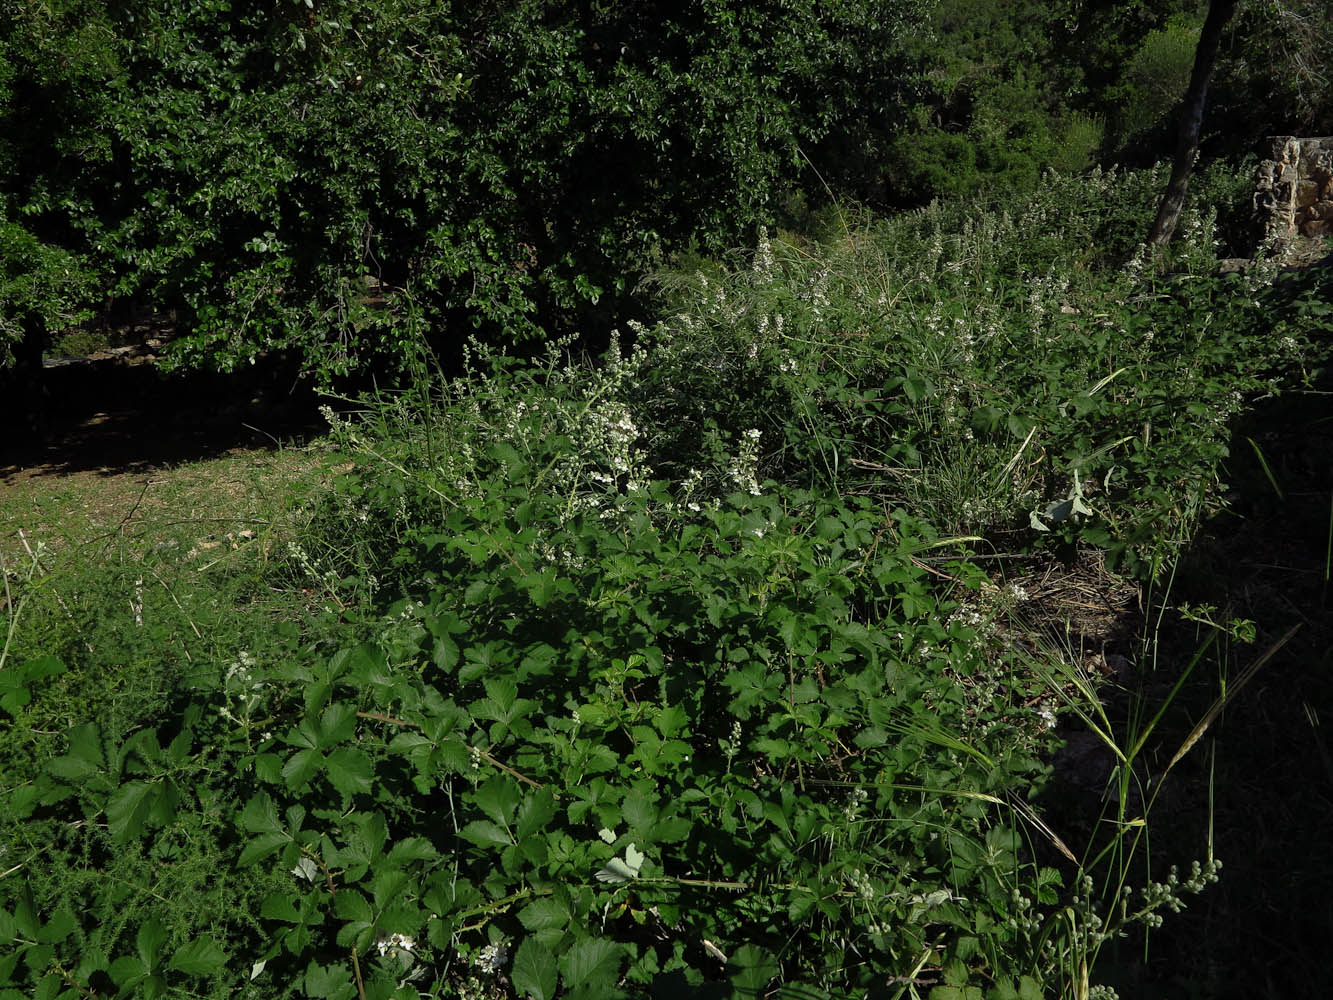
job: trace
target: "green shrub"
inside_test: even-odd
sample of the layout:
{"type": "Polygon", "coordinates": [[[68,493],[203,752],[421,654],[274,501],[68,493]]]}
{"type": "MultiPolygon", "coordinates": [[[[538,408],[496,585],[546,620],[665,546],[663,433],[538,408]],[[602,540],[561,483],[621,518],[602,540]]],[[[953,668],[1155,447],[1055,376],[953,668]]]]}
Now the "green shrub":
{"type": "Polygon", "coordinates": [[[1153,129],[1162,126],[1176,110],[1188,86],[1198,39],[1198,24],[1172,23],[1148,35],[1124,68],[1121,81],[1122,95],[1116,103],[1112,143],[1115,149],[1153,129]]]}
{"type": "Polygon", "coordinates": [[[1077,181],[1056,176],[1025,200],[939,206],[887,221],[827,212],[822,241],[762,234],[757,249],[659,276],[662,318],[594,365],[569,361],[560,342],[529,362],[477,347],[463,379],[418,381],[330,423],[355,462],[321,499],[280,565],[234,589],[156,589],[129,563],[90,580],[57,616],[37,575],[5,578],[12,640],[0,655],[0,706],[16,723],[0,740],[6,879],[0,881],[0,986],[12,995],[132,994],[596,997],[670,990],[708,996],[874,996],[888,979],[936,979],[935,998],[1083,995],[1101,949],[1216,879],[1215,859],[1163,880],[1143,858],[1147,820],[1133,811],[1160,714],[1132,716],[1123,742],[1080,660],[1021,626],[1022,587],[1000,586],[967,561],[967,546],[1100,547],[1146,577],[1158,576],[1216,496],[1229,416],[1321,358],[1327,277],[1275,282],[1263,271],[1215,278],[1211,234],[1188,225],[1163,274],[1143,262],[1108,271],[1099,266],[1095,234],[1137,213],[1152,177],[1095,173],[1077,181]],[[1040,818],[1058,712],[1079,719],[1117,755],[1117,792],[1080,853],[1040,818]],[[269,586],[301,610],[274,628],[245,601],[269,586]]]}
{"type": "MultiPolygon", "coordinates": [[[[1215,207],[1192,201],[1163,278],[1132,247],[1147,229],[1163,172],[1058,177],[1030,196],[937,206],[881,223],[852,223],[815,246],[799,240],[762,240],[757,254],[716,271],[672,272],[659,279],[666,318],[643,340],[651,356],[630,411],[662,437],[647,439],[652,461],[682,482],[696,456],[731,452],[747,427],[762,432],[761,474],[792,485],[875,495],[917,513],[946,533],[983,535],[1007,552],[1016,544],[1094,544],[1135,570],[1151,572],[1191,530],[1202,508],[1215,501],[1232,417],[1250,394],[1272,390],[1275,374],[1310,349],[1318,324],[1292,319],[1275,330],[1272,318],[1297,291],[1256,271],[1246,277],[1216,277],[1215,207]],[[1123,249],[1123,270],[1106,270],[1105,257],[1123,249]]],[[[1244,172],[1222,163],[1203,172],[1200,197],[1230,197],[1244,172]]]]}
{"type": "MultiPolygon", "coordinates": [[[[510,0],[475,9],[418,1],[282,3],[272,10],[204,2],[121,5],[79,0],[47,8],[18,6],[0,27],[0,214],[32,223],[32,237],[55,262],[79,262],[89,281],[62,293],[76,309],[114,296],[177,310],[182,337],[172,345],[175,362],[233,368],[273,349],[297,349],[324,376],[413,357],[426,318],[437,348],[451,355],[478,329],[487,337],[530,338],[589,314],[603,296],[619,301],[663,250],[696,241],[721,248],[773,214],[777,199],[814,164],[837,183],[855,157],[874,159],[906,79],[901,43],[916,17],[913,3],[757,6],[742,3],[566,5],[510,0]]],[[[0,305],[11,271],[50,283],[55,266],[34,266],[0,233],[0,305]]],[[[24,289],[19,306],[53,322],[50,294],[24,289]]]]}

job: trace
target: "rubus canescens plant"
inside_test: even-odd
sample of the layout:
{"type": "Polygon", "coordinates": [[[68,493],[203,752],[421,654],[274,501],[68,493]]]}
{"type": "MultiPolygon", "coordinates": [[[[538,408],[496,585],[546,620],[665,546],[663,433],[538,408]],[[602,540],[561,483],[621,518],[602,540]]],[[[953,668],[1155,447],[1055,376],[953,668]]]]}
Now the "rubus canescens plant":
{"type": "Polygon", "coordinates": [[[656,489],[622,499],[618,518],[563,517],[558,498],[530,494],[497,478],[455,507],[423,549],[441,585],[393,611],[378,641],[343,650],[321,664],[273,671],[272,734],[242,764],[262,783],[239,817],[247,839],[239,862],[293,870],[291,884],[261,908],[274,934],[266,974],[297,975],[385,996],[395,983],[460,983],[492,963],[522,996],[610,996],[655,985],[755,996],[780,983],[857,993],[929,964],[960,985],[1012,969],[1026,943],[1005,923],[1015,888],[1050,894],[1059,877],[1026,864],[1009,797],[1025,798],[1042,772],[1034,757],[1045,731],[1020,704],[969,703],[967,675],[988,665],[966,628],[942,624],[929,574],[912,558],[936,543],[927,526],[869,503],[737,495],[689,523],[660,515],[667,501],[656,489]]]}

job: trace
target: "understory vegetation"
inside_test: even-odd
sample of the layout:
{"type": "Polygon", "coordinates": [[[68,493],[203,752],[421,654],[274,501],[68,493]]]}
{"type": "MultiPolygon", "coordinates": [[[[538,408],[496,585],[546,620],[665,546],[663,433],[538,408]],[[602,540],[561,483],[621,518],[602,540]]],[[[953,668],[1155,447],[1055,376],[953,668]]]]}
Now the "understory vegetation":
{"type": "Polygon", "coordinates": [[[1220,509],[1233,421],[1257,400],[1307,386],[1330,352],[1328,271],[1286,275],[1262,256],[1240,273],[1218,275],[1219,239],[1248,180],[1220,165],[1202,175],[1169,257],[1139,254],[1166,171],[1049,175],[1032,195],[942,203],[884,220],[843,207],[806,216],[800,232],[767,229],[731,256],[685,257],[654,277],[655,319],[626,324],[602,358],[578,358],[564,340],[521,358],[476,343],[459,378],[444,378],[421,356],[408,386],[328,408],[337,475],[300,473],[260,516],[209,519],[213,548],[201,549],[199,518],[177,517],[92,550],[7,538],[0,696],[0,942],[0,997],[602,998],[619,996],[1024,998],[1114,996],[1098,961],[1119,945],[1131,948],[1219,877],[1222,863],[1205,837],[1188,853],[1150,850],[1162,777],[1208,744],[1212,720],[1247,677],[1234,669],[1254,626],[1196,607],[1200,645],[1171,678],[1216,673],[1217,705],[1163,752],[1154,740],[1176,688],[1148,703],[1132,698],[1158,668],[1151,628],[1121,638],[1127,669],[1106,680],[1075,628],[1034,594],[1033,568],[1092,561],[1144,587],[1157,614],[1169,614],[1171,573],[1199,525],[1220,509]],[[1047,798],[1067,735],[1092,733],[1108,764],[1095,794],[1056,810],[1088,812],[1073,837],[1047,798]]]}

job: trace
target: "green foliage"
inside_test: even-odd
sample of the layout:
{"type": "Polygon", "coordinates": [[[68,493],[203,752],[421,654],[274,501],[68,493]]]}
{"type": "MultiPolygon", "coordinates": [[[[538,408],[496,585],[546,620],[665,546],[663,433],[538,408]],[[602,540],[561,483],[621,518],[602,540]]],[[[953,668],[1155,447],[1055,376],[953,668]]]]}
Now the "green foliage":
{"type": "Polygon", "coordinates": [[[917,100],[893,144],[886,178],[897,203],[924,204],[933,198],[975,194],[980,191],[1025,192],[1035,187],[1046,169],[1077,173],[1093,165],[1103,142],[1102,108],[1093,102],[1083,107],[1077,99],[1084,75],[1077,48],[1062,49],[1064,14],[1055,6],[1031,3],[980,3],[973,0],[952,0],[934,6],[928,31],[915,38],[910,49],[920,61],[917,100]]]}
{"type": "Polygon", "coordinates": [[[1333,67],[1333,10],[1318,0],[1285,0],[1275,2],[1240,5],[1231,26],[1230,36],[1219,57],[1218,73],[1209,97],[1214,120],[1224,124],[1222,142],[1230,141],[1243,150],[1252,148],[1253,139],[1271,135],[1326,135],[1333,131],[1333,96],[1327,83],[1333,67]],[[1249,146],[1243,142],[1243,137],[1253,137],[1249,146]]]}
{"type": "Polygon", "coordinates": [[[1158,179],[1096,173],[1077,182],[1056,177],[1027,199],[942,206],[881,222],[829,212],[820,240],[762,234],[757,249],[660,275],[663,318],[593,365],[567,359],[562,341],[528,362],[470,347],[466,376],[449,382],[418,369],[410,389],[330,421],[352,460],[295,536],[273,537],[190,577],[164,557],[114,562],[71,583],[49,574],[41,557],[5,578],[10,630],[0,662],[0,707],[15,722],[0,735],[1,986],[9,995],[418,996],[598,997],[641,994],[870,996],[890,980],[932,979],[937,998],[1079,995],[1101,946],[1160,919],[1217,876],[1212,858],[1184,878],[1132,867],[1147,820],[1131,811],[1160,709],[1122,744],[1082,665],[1014,627],[1022,588],[999,587],[967,559],[970,544],[1064,551],[1096,545],[1151,578],[1216,499],[1229,416],[1317,361],[1328,279],[1212,275],[1211,206],[1196,206],[1161,274],[1141,262],[1105,269],[1096,242],[1129,239],[1158,179]],[[1123,764],[1105,825],[1081,857],[1040,816],[1058,712],[1083,721],[1123,764]]]}
{"type": "MultiPolygon", "coordinates": [[[[399,0],[281,4],[271,10],[205,2],[123,5],[74,0],[56,5],[6,4],[21,9],[0,31],[0,167],[0,208],[34,223],[34,239],[105,278],[65,294],[77,307],[106,295],[175,308],[186,336],[176,346],[176,362],[234,367],[272,349],[298,349],[325,377],[377,361],[397,362],[413,355],[427,319],[437,347],[451,354],[471,332],[522,339],[589,312],[603,294],[619,300],[663,249],[693,241],[720,248],[772,214],[777,199],[807,168],[802,151],[835,179],[881,135],[892,114],[911,4],[795,3],[777,8],[734,3],[553,5],[525,0],[465,6],[399,0]]],[[[26,257],[4,251],[2,276],[26,257]]],[[[44,303],[25,290],[23,309],[44,303]]]]}
{"type": "MultiPolygon", "coordinates": [[[[649,441],[651,454],[683,482],[696,456],[732,449],[748,427],[763,435],[759,479],[879,496],[954,534],[981,534],[1006,551],[1039,533],[1038,545],[1095,544],[1137,571],[1152,572],[1211,501],[1228,446],[1229,420],[1250,395],[1275,389],[1274,374],[1309,352],[1320,326],[1297,317],[1289,303],[1319,295],[1252,273],[1216,277],[1215,207],[1190,202],[1170,276],[1151,275],[1138,255],[1119,272],[1098,267],[1100,254],[1128,257],[1150,220],[1162,176],[1161,170],[1123,175],[1097,173],[1077,180],[1054,177],[1027,199],[933,208],[875,225],[849,224],[813,246],[801,241],[763,240],[753,258],[716,271],[675,272],[661,277],[669,318],[647,338],[655,354],[634,407],[664,437],[649,441]]],[[[1228,199],[1243,183],[1243,171],[1221,164],[1203,173],[1202,195],[1228,199]]]]}
{"type": "Polygon", "coordinates": [[[1118,98],[1112,144],[1116,149],[1136,135],[1162,125],[1172,117],[1189,84],[1201,21],[1195,20],[1188,24],[1171,23],[1147,36],[1126,66],[1121,83],[1122,96],[1118,98]]]}

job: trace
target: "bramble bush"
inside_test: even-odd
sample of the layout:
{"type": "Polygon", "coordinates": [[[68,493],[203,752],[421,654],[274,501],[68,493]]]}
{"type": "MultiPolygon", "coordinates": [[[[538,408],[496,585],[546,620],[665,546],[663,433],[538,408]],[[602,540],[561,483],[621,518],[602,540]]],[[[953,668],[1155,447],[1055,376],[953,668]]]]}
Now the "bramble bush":
{"type": "Polygon", "coordinates": [[[57,613],[26,620],[49,599],[39,574],[6,574],[10,637],[0,658],[0,704],[16,723],[4,739],[0,903],[0,996],[161,995],[357,997],[596,997],[663,992],[742,997],[930,996],[931,1000],[1085,995],[1102,945],[1157,921],[1218,874],[1213,858],[1181,878],[1130,865],[1149,820],[1129,812],[1150,725],[1119,753],[1121,792],[1096,844],[1070,846],[1040,818],[1059,714],[1084,720],[1114,745],[1111,724],[1080,664],[1024,635],[1014,620],[1022,589],[999,586],[967,561],[972,545],[1100,545],[1151,576],[1215,496],[1228,414],[1317,359],[1322,286],[1267,284],[1263,273],[1214,279],[1205,215],[1166,275],[1145,264],[1110,273],[1095,262],[1095,232],[1142,183],[1102,175],[1076,184],[1057,178],[1007,216],[944,206],[881,223],[842,224],[819,241],[765,236],[754,252],[662,275],[663,318],[593,365],[567,359],[563,343],[526,362],[479,346],[461,379],[426,378],[331,421],[352,462],[249,590],[275,589],[296,608],[280,623],[201,574],[197,600],[134,607],[134,576],[121,567],[107,589],[96,647],[59,634],[57,613]],[[162,671],[135,668],[113,713],[84,692],[117,649],[141,657],[146,628],[160,630],[162,671]],[[172,616],[209,606],[223,645],[172,616]]]}
{"type": "MultiPolygon", "coordinates": [[[[1156,169],[1127,174],[1050,175],[1044,188],[1024,199],[937,206],[882,221],[829,215],[827,236],[814,243],[789,234],[761,240],[755,253],[660,274],[663,319],[641,338],[653,356],[633,396],[631,411],[646,428],[645,450],[679,481],[696,455],[726,450],[747,427],[760,430],[764,447],[760,474],[797,486],[873,495],[954,534],[979,534],[1008,552],[1016,545],[1097,546],[1134,573],[1149,575],[1164,565],[1220,494],[1217,484],[1233,418],[1251,399],[1308,381],[1327,354],[1326,277],[1281,277],[1263,260],[1245,274],[1217,275],[1216,204],[1192,202],[1170,260],[1151,262],[1125,236],[1146,231],[1163,174],[1156,169]],[[1107,249],[1121,239],[1124,253],[1108,268],[1107,249]]],[[[1219,167],[1206,172],[1202,188],[1228,207],[1236,182],[1219,167]]]]}

